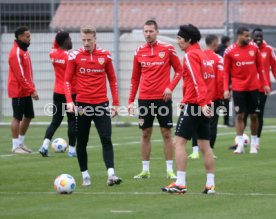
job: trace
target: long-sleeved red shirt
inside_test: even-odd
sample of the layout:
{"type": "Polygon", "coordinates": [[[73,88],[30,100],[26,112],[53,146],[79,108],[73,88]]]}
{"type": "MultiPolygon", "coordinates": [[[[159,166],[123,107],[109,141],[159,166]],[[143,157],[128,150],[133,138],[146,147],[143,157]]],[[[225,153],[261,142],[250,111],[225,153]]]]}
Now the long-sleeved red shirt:
{"type": "Polygon", "coordinates": [[[30,56],[28,52],[21,49],[18,45],[16,41],[15,40],[12,48],[9,54],[9,65],[8,86],[8,96],[11,98],[15,98],[29,96],[35,91],[35,86],[33,80],[33,76],[32,65],[30,56]]]}
{"type": "Polygon", "coordinates": [[[220,55],[216,54],[213,50],[205,50],[204,52],[210,61],[212,62],[216,80],[216,86],[209,89],[212,89],[212,99],[213,101],[218,99],[222,100],[224,91],[223,88],[224,71],[223,64],[223,59],[220,55]]]}
{"type": "Polygon", "coordinates": [[[190,46],[189,46],[187,50],[184,58],[183,69],[183,78],[184,82],[183,89],[183,98],[182,102],[186,104],[196,104],[202,106],[207,105],[205,104],[210,104],[214,96],[214,87],[216,87],[216,80],[212,62],[208,59],[206,55],[201,49],[198,43],[196,43],[190,46]]]}
{"type": "Polygon", "coordinates": [[[224,82],[224,90],[229,90],[229,75],[231,71],[232,87],[232,91],[247,91],[258,90],[260,85],[259,86],[259,81],[262,87],[267,86],[268,84],[266,77],[264,73],[262,61],[261,54],[257,46],[254,42],[250,42],[247,46],[240,46],[236,43],[233,44],[226,49],[224,56],[224,69],[225,73],[224,82]]]}
{"type": "MultiPolygon", "coordinates": [[[[259,47],[259,51],[260,49],[263,65],[264,71],[270,87],[271,89],[271,81],[270,74],[270,70],[271,68],[274,78],[276,78],[276,57],[273,48],[270,46],[265,42],[263,42],[259,47]]],[[[260,88],[259,90],[260,92],[264,92],[264,90],[262,86],[260,84],[260,88]]]]}
{"type": "Polygon", "coordinates": [[[158,41],[152,45],[148,44],[144,44],[137,49],[134,56],[133,67],[130,90],[129,99],[128,103],[133,103],[139,86],[140,83],[139,99],[163,99],[163,93],[168,87],[172,92],[176,86],[181,78],[182,68],[180,61],[173,46],[169,44],[158,41]],[[170,80],[170,70],[172,66],[175,72],[174,76],[172,80],[170,80]]]}
{"type": "MultiPolygon", "coordinates": [[[[53,66],[54,67],[55,79],[54,92],[60,94],[65,94],[64,89],[64,78],[67,64],[68,60],[68,51],[61,49],[57,47],[58,48],[54,48],[51,50],[49,55],[53,66]]],[[[74,90],[75,84],[75,80],[73,80],[72,83],[73,84],[72,89],[72,94],[75,94],[75,88],[74,90]]]]}
{"type": "Polygon", "coordinates": [[[67,102],[73,102],[71,95],[72,95],[71,87],[72,85],[73,79],[76,80],[76,87],[75,87],[77,95],[76,97],[76,101],[91,104],[97,104],[102,103],[108,101],[107,95],[106,78],[108,79],[110,85],[113,101],[114,107],[119,105],[118,91],[116,75],[113,67],[112,60],[110,53],[104,49],[95,47],[91,53],[83,48],[70,52],[67,66],[65,76],[65,82],[64,86],[66,98],[67,102]]]}

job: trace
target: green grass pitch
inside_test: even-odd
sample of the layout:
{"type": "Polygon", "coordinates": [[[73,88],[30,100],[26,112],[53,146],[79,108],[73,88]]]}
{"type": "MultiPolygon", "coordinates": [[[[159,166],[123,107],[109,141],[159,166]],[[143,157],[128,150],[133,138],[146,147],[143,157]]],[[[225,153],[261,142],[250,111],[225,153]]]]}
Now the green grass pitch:
{"type": "MultiPolygon", "coordinates": [[[[0,126],[1,133],[0,148],[0,219],[13,218],[93,218],[97,219],[104,218],[145,218],[156,218],[219,219],[254,218],[269,219],[276,218],[275,208],[276,204],[276,145],[275,141],[276,127],[266,127],[263,132],[261,148],[259,155],[250,155],[247,147],[245,155],[235,155],[227,149],[233,142],[235,133],[233,128],[220,128],[215,150],[217,156],[216,165],[216,186],[217,194],[213,196],[201,195],[205,182],[205,176],[202,158],[198,160],[188,160],[187,179],[188,193],[184,195],[171,195],[161,192],[160,187],[170,184],[170,180],[165,179],[165,165],[159,127],[154,127],[151,161],[151,178],[146,180],[133,180],[133,176],[141,171],[140,152],[139,153],[140,132],[137,127],[113,127],[113,138],[115,157],[116,173],[123,178],[123,182],[120,186],[106,187],[106,173],[102,159],[100,143],[94,125],[91,129],[88,149],[89,169],[92,179],[92,186],[86,189],[81,186],[81,176],[76,158],[68,158],[66,153],[57,154],[50,150],[50,158],[42,158],[37,151],[42,142],[46,126],[31,126],[26,137],[26,144],[36,152],[29,155],[11,155],[11,136],[9,126],[0,126]],[[72,195],[59,195],[54,191],[53,186],[54,178],[62,173],[69,173],[76,179],[77,187],[72,195]]],[[[61,137],[66,138],[66,126],[61,126],[54,137],[61,137]]],[[[264,123],[268,125],[276,125],[276,120],[269,119],[264,123]]],[[[189,143],[188,154],[192,151],[189,143]]]]}

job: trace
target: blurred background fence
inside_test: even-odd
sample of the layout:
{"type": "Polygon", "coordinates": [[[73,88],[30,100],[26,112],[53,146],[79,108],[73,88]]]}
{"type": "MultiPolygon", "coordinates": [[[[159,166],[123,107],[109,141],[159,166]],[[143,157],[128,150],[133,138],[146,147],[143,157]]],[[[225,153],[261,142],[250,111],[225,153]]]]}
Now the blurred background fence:
{"type": "MultiPolygon", "coordinates": [[[[184,54],[178,48],[176,44],[176,35],[179,25],[191,23],[199,27],[203,36],[201,44],[204,49],[204,37],[209,33],[215,34],[219,37],[228,34],[233,42],[236,28],[241,25],[251,28],[258,27],[263,28],[266,41],[276,48],[276,30],[275,26],[276,14],[276,0],[265,0],[261,1],[255,0],[134,0],[92,0],[88,1],[82,0],[0,0],[0,99],[0,122],[12,115],[11,106],[11,101],[7,96],[8,54],[14,39],[14,30],[21,25],[27,25],[31,31],[31,45],[29,49],[32,58],[35,82],[40,98],[35,104],[35,111],[37,116],[44,116],[44,106],[52,101],[52,94],[54,79],[53,69],[48,55],[55,35],[55,31],[62,29],[68,30],[71,34],[74,50],[82,46],[78,32],[81,25],[88,24],[97,27],[97,45],[111,51],[117,71],[121,105],[126,105],[128,96],[132,67],[133,55],[136,48],[144,42],[142,30],[144,22],[148,19],[154,19],[158,22],[160,30],[159,40],[174,44],[181,60],[184,54]]],[[[276,97],[273,92],[268,101],[266,117],[275,117],[276,97]]],[[[180,101],[182,96],[182,80],[174,91],[174,103],[180,101]]]]}

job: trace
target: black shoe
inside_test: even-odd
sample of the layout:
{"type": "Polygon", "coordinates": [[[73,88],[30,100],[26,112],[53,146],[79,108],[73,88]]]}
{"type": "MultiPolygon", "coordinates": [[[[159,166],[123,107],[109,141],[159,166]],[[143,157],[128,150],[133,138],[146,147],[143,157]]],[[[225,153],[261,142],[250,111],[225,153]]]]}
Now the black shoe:
{"type": "Polygon", "coordinates": [[[44,148],[42,146],[39,150],[39,152],[42,156],[43,157],[49,157],[48,152],[49,151],[44,148]]]}
{"type": "Polygon", "coordinates": [[[231,146],[227,149],[232,150],[236,150],[237,146],[237,144],[232,146],[231,146]]]}
{"type": "Polygon", "coordinates": [[[204,191],[201,193],[206,194],[215,194],[216,192],[215,191],[215,187],[213,186],[209,187],[205,187],[204,191]]]}
{"type": "Polygon", "coordinates": [[[109,177],[108,177],[107,181],[107,185],[110,186],[117,185],[121,184],[122,180],[122,179],[114,175],[109,177]]]}

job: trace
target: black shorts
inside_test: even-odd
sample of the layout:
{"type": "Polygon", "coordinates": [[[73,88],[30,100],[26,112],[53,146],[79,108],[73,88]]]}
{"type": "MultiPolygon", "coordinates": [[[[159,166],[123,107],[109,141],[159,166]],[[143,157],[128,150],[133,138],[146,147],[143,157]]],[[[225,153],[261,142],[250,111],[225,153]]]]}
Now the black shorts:
{"type": "Polygon", "coordinates": [[[175,135],[178,136],[182,137],[188,140],[189,140],[195,135],[200,140],[210,140],[209,135],[210,137],[209,130],[209,118],[205,117],[202,112],[200,107],[198,105],[194,104],[188,104],[183,107],[177,123],[175,135]]]}
{"type": "Polygon", "coordinates": [[[254,90],[252,91],[233,91],[234,107],[234,109],[237,114],[242,113],[249,113],[247,114],[257,113],[259,112],[258,103],[259,94],[258,90],[254,90]]]}
{"type": "Polygon", "coordinates": [[[172,102],[171,100],[166,102],[162,100],[143,100],[139,99],[138,101],[139,113],[139,128],[143,129],[152,127],[153,125],[154,118],[157,117],[160,127],[167,128],[171,128],[173,127],[172,118],[172,102]]]}
{"type": "Polygon", "coordinates": [[[27,118],[34,118],[34,113],[33,102],[31,96],[28,96],[26,97],[12,98],[12,99],[13,117],[20,121],[22,120],[23,116],[27,118]]]}

